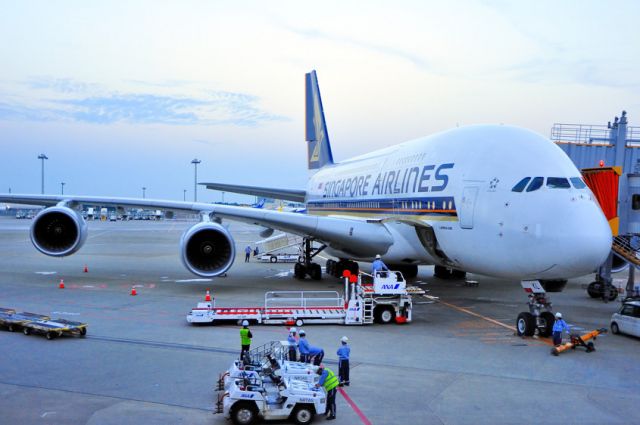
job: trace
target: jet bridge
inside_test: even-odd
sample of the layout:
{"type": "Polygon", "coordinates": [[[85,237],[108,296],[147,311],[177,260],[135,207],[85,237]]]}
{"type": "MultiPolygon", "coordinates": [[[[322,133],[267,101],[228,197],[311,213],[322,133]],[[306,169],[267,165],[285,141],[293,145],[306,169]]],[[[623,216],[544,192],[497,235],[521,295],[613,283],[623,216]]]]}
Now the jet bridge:
{"type": "Polygon", "coordinates": [[[595,298],[601,297],[605,300],[615,300],[618,295],[617,289],[611,285],[611,272],[622,271],[631,264],[626,290],[628,295],[633,294],[635,266],[640,266],[640,148],[640,127],[628,126],[626,111],[622,111],[622,115],[605,125],[563,124],[555,123],[551,131],[551,138],[569,157],[582,172],[585,182],[596,196],[611,227],[614,238],[611,253],[607,261],[597,271],[596,280],[589,285],[588,290],[589,295],[595,298]]]}

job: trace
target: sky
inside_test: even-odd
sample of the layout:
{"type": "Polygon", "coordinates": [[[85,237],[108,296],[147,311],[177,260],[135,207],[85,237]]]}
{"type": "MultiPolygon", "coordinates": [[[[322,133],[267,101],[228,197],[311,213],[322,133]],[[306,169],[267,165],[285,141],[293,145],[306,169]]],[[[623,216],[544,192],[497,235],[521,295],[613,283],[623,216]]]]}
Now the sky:
{"type": "MultiPolygon", "coordinates": [[[[194,157],[202,161],[198,167],[198,181],[304,189],[308,175],[304,134],[304,73],[317,70],[333,155],[336,161],[458,126],[485,123],[518,125],[549,136],[553,123],[605,124],[625,108],[632,126],[640,123],[640,33],[637,27],[640,3],[633,1],[392,1],[132,1],[0,1],[0,192],[41,193],[41,152],[50,158],[45,162],[45,193],[59,194],[63,181],[65,194],[141,197],[145,186],[147,198],[178,200],[193,200],[194,157]]],[[[199,187],[198,201],[219,202],[222,194],[199,187]]],[[[225,201],[247,199],[226,193],[225,201]]]]}

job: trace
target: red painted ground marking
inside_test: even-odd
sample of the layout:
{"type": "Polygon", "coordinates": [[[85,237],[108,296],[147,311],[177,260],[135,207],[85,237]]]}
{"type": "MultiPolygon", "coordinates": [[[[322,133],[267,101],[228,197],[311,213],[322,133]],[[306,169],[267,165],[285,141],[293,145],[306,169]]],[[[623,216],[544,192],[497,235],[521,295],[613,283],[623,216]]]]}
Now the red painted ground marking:
{"type": "Polygon", "coordinates": [[[373,425],[372,424],[364,414],[348,395],[344,390],[343,388],[338,388],[339,393],[342,395],[350,406],[358,416],[362,422],[363,424],[368,425],[373,425]]]}

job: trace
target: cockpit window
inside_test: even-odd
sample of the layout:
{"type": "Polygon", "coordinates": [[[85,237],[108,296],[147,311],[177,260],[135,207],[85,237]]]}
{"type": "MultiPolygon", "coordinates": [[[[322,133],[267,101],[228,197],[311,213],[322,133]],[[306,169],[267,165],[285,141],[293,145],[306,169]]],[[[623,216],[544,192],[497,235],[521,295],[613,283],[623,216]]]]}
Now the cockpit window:
{"type": "Polygon", "coordinates": [[[515,185],[512,189],[512,191],[517,192],[522,192],[526,186],[529,181],[530,181],[531,177],[525,177],[515,185]]]}
{"type": "Polygon", "coordinates": [[[555,189],[560,188],[560,189],[565,188],[570,188],[571,186],[567,178],[561,177],[548,177],[547,180],[547,187],[555,189]]]}
{"type": "Polygon", "coordinates": [[[583,189],[587,186],[586,185],[582,179],[578,177],[572,177],[574,178],[570,178],[571,182],[576,189],[583,189]]]}
{"type": "Polygon", "coordinates": [[[540,189],[542,186],[544,182],[544,178],[542,177],[536,177],[532,179],[532,180],[528,187],[527,186],[526,192],[531,192],[540,189]]]}

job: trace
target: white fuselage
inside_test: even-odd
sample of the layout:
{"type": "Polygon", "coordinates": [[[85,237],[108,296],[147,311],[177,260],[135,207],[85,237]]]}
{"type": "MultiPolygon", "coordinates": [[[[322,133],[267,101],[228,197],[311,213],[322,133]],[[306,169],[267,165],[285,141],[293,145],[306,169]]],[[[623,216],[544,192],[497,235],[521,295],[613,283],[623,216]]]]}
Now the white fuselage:
{"type": "MultiPolygon", "coordinates": [[[[547,138],[533,132],[516,127],[487,125],[459,128],[404,143],[323,168],[311,177],[307,189],[307,208],[309,214],[380,221],[394,239],[387,252],[380,252],[389,264],[444,264],[466,271],[494,276],[523,279],[543,279],[566,278],[590,273],[605,261],[611,247],[611,230],[591,190],[569,182],[581,175],[569,158],[547,138]],[[437,255],[427,249],[415,228],[431,228],[437,242],[437,255]],[[525,177],[544,177],[542,186],[535,190],[511,191],[525,177]],[[558,187],[549,181],[550,176],[554,182],[570,183],[569,187],[558,187]]],[[[356,256],[328,248],[330,253],[339,257],[371,261],[371,255],[356,256]]]]}

